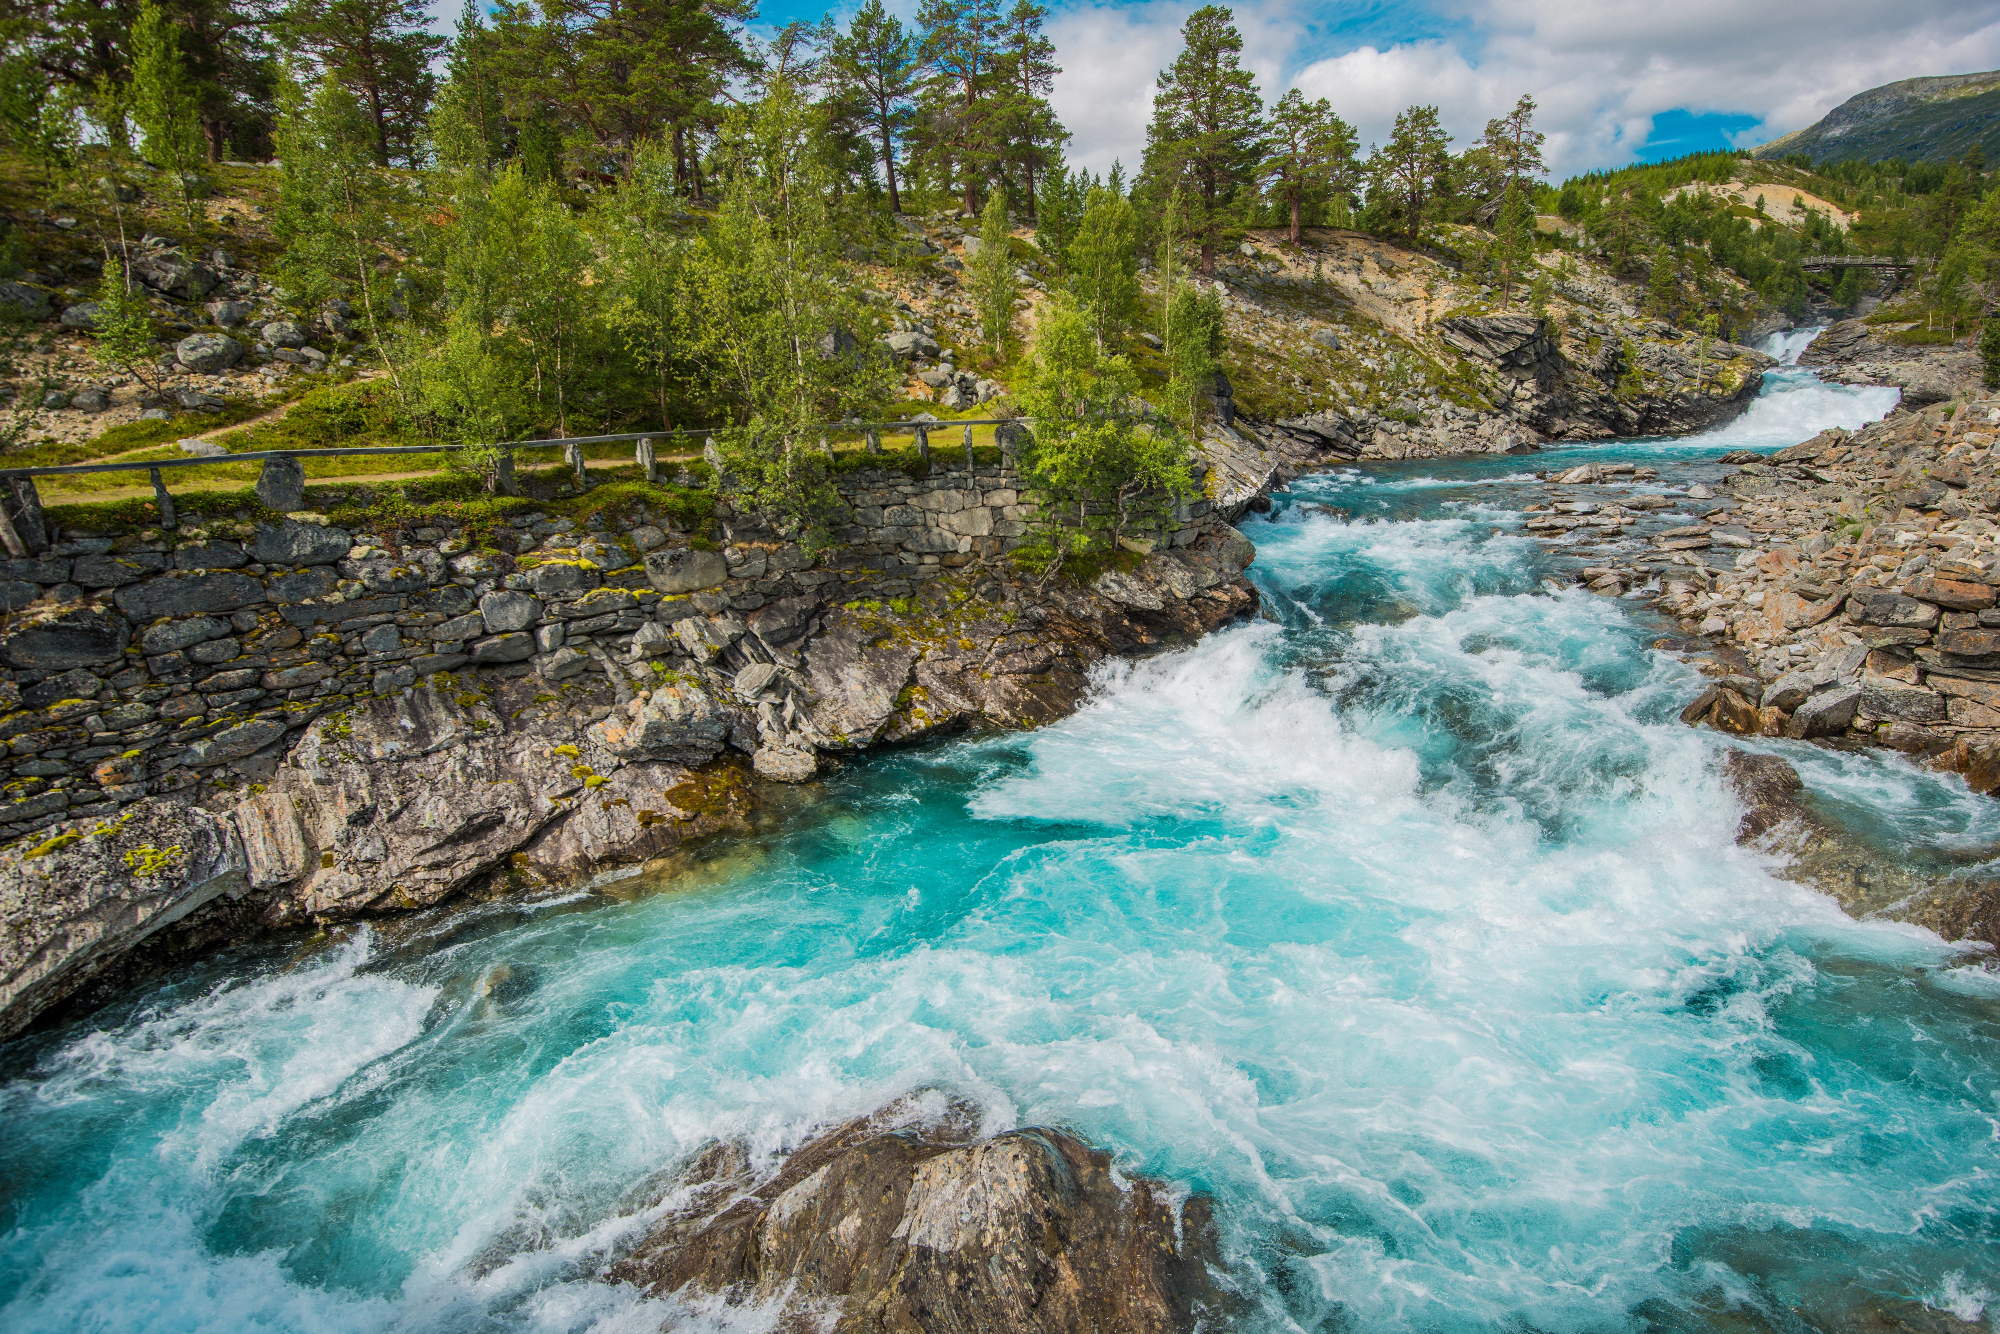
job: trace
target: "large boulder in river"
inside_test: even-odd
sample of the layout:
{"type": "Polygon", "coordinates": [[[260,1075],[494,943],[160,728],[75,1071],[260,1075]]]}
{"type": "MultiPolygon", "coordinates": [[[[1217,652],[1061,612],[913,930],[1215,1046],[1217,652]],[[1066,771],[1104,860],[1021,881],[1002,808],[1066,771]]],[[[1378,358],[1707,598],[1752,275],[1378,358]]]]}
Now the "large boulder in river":
{"type": "Polygon", "coordinates": [[[1109,1156],[1058,1129],[1032,1126],[982,1138],[975,1109],[931,1094],[840,1125],[799,1147],[776,1172],[758,1180],[743,1146],[721,1142],[698,1154],[666,1187],[676,1201],[611,1275],[660,1297],[690,1289],[803,1321],[814,1316],[838,1331],[904,1331],[910,1334],[1172,1334],[1221,1315],[1209,1271],[1214,1252],[1209,1204],[1199,1195],[1174,1208],[1171,1193],[1152,1181],[1115,1177],[1109,1156]]]}

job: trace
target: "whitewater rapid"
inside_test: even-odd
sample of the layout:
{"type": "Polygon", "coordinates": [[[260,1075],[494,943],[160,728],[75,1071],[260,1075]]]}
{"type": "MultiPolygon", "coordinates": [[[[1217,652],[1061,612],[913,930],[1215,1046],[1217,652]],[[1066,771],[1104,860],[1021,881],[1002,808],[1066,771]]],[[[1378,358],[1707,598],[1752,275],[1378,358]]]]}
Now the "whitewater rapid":
{"type": "MultiPolygon", "coordinates": [[[[1978,956],[1907,925],[1856,922],[1733,840],[1738,812],[1716,777],[1721,738],[1676,723],[1696,680],[1629,603],[1544,588],[1549,557],[1519,529],[1520,458],[1399,465],[1305,479],[1248,529],[1270,615],[1173,654],[1107,669],[1082,712],[1039,733],[960,740],[856,763],[769,838],[712,847],[675,876],[525,904],[494,904],[222,955],[78,1023],[7,1047],[0,1073],[0,1324],[10,1330],[739,1330],[769,1328],[769,1312],[646,1301],[595,1276],[648,1222],[622,1202],[633,1183],[724,1135],[771,1162],[816,1126],[921,1087],[947,1088],[983,1107],[989,1127],[1058,1122],[1117,1153],[1121,1168],[1214,1194],[1245,1330],[1562,1331],[1852,1327],[1884,1310],[1989,1324],[2000,1295],[2000,984],[1978,956]]],[[[1895,760],[1791,748],[1818,800],[1867,819],[1885,849],[2000,843],[1989,801],[1895,760]]],[[[1702,438],[1595,446],[1588,456],[1650,461],[1665,492],[1717,474],[1712,458],[1886,413],[1895,392],[1829,387],[1784,371],[1742,420],[1702,438]]]]}

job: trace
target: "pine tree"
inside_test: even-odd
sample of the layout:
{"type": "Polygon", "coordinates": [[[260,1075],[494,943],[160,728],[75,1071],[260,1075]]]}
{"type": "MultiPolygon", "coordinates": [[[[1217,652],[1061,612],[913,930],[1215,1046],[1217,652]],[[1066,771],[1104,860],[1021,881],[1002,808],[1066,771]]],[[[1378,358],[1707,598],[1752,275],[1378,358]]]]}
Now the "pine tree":
{"type": "Polygon", "coordinates": [[[933,71],[925,90],[926,122],[933,157],[945,178],[956,177],[966,217],[978,214],[978,192],[1000,166],[1004,150],[1003,126],[1000,121],[1005,105],[994,97],[996,88],[1004,89],[1001,46],[1002,22],[996,0],[926,0],[919,11],[923,56],[933,71]]]}
{"type": "Polygon", "coordinates": [[[1532,267],[1535,250],[1535,218],[1526,185],[1511,181],[1505,189],[1495,228],[1494,256],[1500,268],[1501,305],[1504,310],[1510,302],[1513,286],[1522,271],[1532,267]]]}
{"type": "Polygon", "coordinates": [[[1647,308],[1656,318],[1672,320],[1678,292],[1674,261],[1667,246],[1663,243],[1656,246],[1652,258],[1648,278],[1647,308]]]}
{"type": "Polygon", "coordinates": [[[1005,84],[1003,124],[1005,162],[1019,174],[1027,217],[1037,216],[1037,176],[1060,156],[1060,145],[1068,137],[1046,99],[1061,68],[1054,61],[1054,45],[1042,32],[1048,10],[1030,0],[1018,0],[1003,21],[1000,35],[1002,76],[1005,84]]]}
{"type": "Polygon", "coordinates": [[[916,89],[918,44],[878,0],[867,0],[855,16],[846,33],[835,37],[831,43],[829,64],[837,85],[855,100],[877,141],[892,213],[903,212],[896,173],[896,145],[909,126],[913,113],[911,99],[916,89]]]}
{"type": "MultiPolygon", "coordinates": [[[[177,33],[179,62],[195,104],[194,116],[207,160],[267,155],[277,68],[269,37],[282,9],[282,0],[154,0],[177,33]]],[[[128,95],[140,54],[136,31],[143,7],[139,0],[31,0],[9,7],[4,46],[28,57],[49,85],[61,89],[72,105],[88,105],[109,143],[127,148],[128,95]]]]}
{"type": "Polygon", "coordinates": [[[504,154],[504,114],[489,47],[489,36],[474,0],[466,0],[447,56],[447,79],[437,93],[430,125],[431,146],[439,164],[449,169],[486,169],[504,154]]]}
{"type": "Polygon", "coordinates": [[[1984,386],[1989,389],[2000,389],[2000,316],[1989,314],[1983,322],[1979,346],[1982,360],[1984,386]]]}
{"type": "Polygon", "coordinates": [[[133,51],[132,110],[143,135],[143,150],[149,159],[168,172],[177,185],[190,231],[198,231],[203,217],[196,200],[197,184],[195,174],[208,156],[199,117],[199,95],[182,61],[179,31],[155,0],[143,0],[132,34],[133,51]]]}
{"type": "Polygon", "coordinates": [[[1357,141],[1353,129],[1333,113],[1326,99],[1308,103],[1297,88],[1288,90],[1271,111],[1268,148],[1263,170],[1289,215],[1289,234],[1292,245],[1300,243],[1302,203],[1352,186],[1357,141]]]}
{"type": "Polygon", "coordinates": [[[420,133],[436,84],[429,63],[448,43],[427,30],[429,16],[423,0],[293,0],[282,27],[289,45],[305,53],[316,71],[332,77],[353,92],[366,110],[373,128],[375,165],[387,167],[395,157],[415,166],[420,133]]]}
{"type": "Polygon", "coordinates": [[[1448,151],[1450,137],[1441,128],[1438,110],[1435,106],[1414,106],[1397,115],[1389,142],[1372,152],[1367,167],[1372,195],[1378,192],[1400,212],[1406,235],[1415,240],[1426,225],[1439,193],[1448,185],[1450,170],[1448,151]]]}
{"type": "Polygon", "coordinates": [[[640,0],[611,7],[588,0],[516,0],[495,10],[491,46],[509,118],[524,130],[538,125],[532,174],[557,171],[565,142],[628,171],[638,143],[664,134],[670,139],[683,189],[698,191],[699,161],[690,138],[721,123],[719,103],[732,80],[757,73],[738,36],[755,11],[753,0],[640,0]]]}
{"type": "Polygon", "coordinates": [[[1262,107],[1252,72],[1241,67],[1242,40],[1229,9],[1211,5],[1194,11],[1183,27],[1184,49],[1169,69],[1160,72],[1156,83],[1144,174],[1161,198],[1178,191],[1190,240],[1199,248],[1202,272],[1212,277],[1217,251],[1240,235],[1240,218],[1254,188],[1261,155],[1262,107]]]}
{"type": "Polygon", "coordinates": [[[1086,314],[1101,349],[1111,347],[1136,318],[1140,292],[1137,276],[1137,231],[1135,211],[1129,202],[1102,188],[1092,190],[1067,257],[1068,287],[1086,314]]]}
{"type": "Polygon", "coordinates": [[[1001,191],[995,190],[990,193],[981,217],[980,246],[971,266],[972,285],[982,336],[996,359],[1002,355],[1006,338],[1012,327],[1014,307],[1019,288],[1004,197],[1001,191]]]}
{"type": "Polygon", "coordinates": [[[1057,281],[1066,281],[1068,276],[1068,251],[1075,238],[1092,185],[1090,174],[1082,169],[1070,171],[1057,161],[1045,178],[1035,223],[1035,245],[1043,263],[1053,270],[1057,281]]]}
{"type": "Polygon", "coordinates": [[[1533,129],[1533,115],[1538,106],[1531,96],[1523,95],[1507,116],[1489,121],[1478,146],[1488,152],[1504,176],[1505,185],[1519,190],[1525,178],[1542,176],[1546,170],[1540,149],[1547,136],[1533,129]]]}
{"type": "Polygon", "coordinates": [[[285,248],[277,268],[291,302],[310,308],[338,298],[359,307],[375,348],[400,388],[399,369],[389,356],[385,325],[389,277],[378,269],[377,260],[397,240],[389,218],[393,186],[373,165],[377,141],[371,116],[350,88],[329,73],[310,91],[289,81],[282,87],[277,141],[282,163],[279,205],[272,229],[285,248]]]}

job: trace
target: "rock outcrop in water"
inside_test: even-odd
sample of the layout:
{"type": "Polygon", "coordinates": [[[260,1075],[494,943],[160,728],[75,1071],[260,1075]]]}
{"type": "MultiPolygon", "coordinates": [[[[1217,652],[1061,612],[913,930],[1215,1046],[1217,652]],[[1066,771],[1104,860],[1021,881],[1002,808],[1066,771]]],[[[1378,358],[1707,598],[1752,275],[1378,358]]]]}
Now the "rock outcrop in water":
{"type": "Polygon", "coordinates": [[[1996,848],[1966,848],[1957,859],[1938,858],[1926,866],[1885,859],[1879,851],[1814,811],[1804,799],[1805,787],[1796,770],[1781,757],[1732,751],[1724,759],[1724,778],[1746,808],[1738,833],[1739,841],[1785,857],[1784,875],[1828,894],[1855,918],[1885,917],[1918,924],[1951,941],[1977,940],[2000,946],[2000,880],[1963,872],[1991,861],[1996,848]]]}
{"type": "Polygon", "coordinates": [[[1979,391],[1981,368],[1977,355],[1963,343],[1905,345],[1892,339],[1896,326],[1872,327],[1859,318],[1835,323],[1812,341],[1800,355],[1799,364],[1813,369],[1826,380],[1860,386],[1895,386],[1901,390],[1901,405],[1907,409],[1919,409],[1979,391]]]}
{"type": "Polygon", "coordinates": [[[782,1328],[917,1334],[1163,1334],[1191,1330],[1218,1302],[1208,1271],[1214,1257],[1208,1202],[1198,1195],[1179,1203],[1156,1183],[1115,1176],[1109,1157],[1056,1128],[1028,1127],[982,1139],[975,1110],[958,1103],[924,1120],[906,1102],[837,1127],[800,1147],[768,1179],[756,1180],[741,1145],[716,1143],[661,1186],[680,1200],[609,1274],[659,1297],[705,1293],[756,1306],[782,1328]]]}

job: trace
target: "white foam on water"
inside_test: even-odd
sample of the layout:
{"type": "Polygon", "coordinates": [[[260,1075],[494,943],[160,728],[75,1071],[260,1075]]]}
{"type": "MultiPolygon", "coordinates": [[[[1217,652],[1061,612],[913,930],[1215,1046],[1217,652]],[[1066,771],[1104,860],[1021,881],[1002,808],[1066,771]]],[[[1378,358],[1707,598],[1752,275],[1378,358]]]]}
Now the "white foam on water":
{"type": "Polygon", "coordinates": [[[1798,443],[1832,426],[1852,431],[1887,416],[1900,399],[1901,391],[1894,387],[1862,387],[1825,383],[1808,371],[1767,371],[1765,390],[1737,418],[1723,426],[1673,443],[1688,448],[1773,448],[1798,443]]]}
{"type": "Polygon", "coordinates": [[[1818,335],[1824,331],[1824,325],[1779,331],[1767,336],[1759,350],[1776,359],[1783,366],[1795,366],[1803,352],[1818,335]]]}

